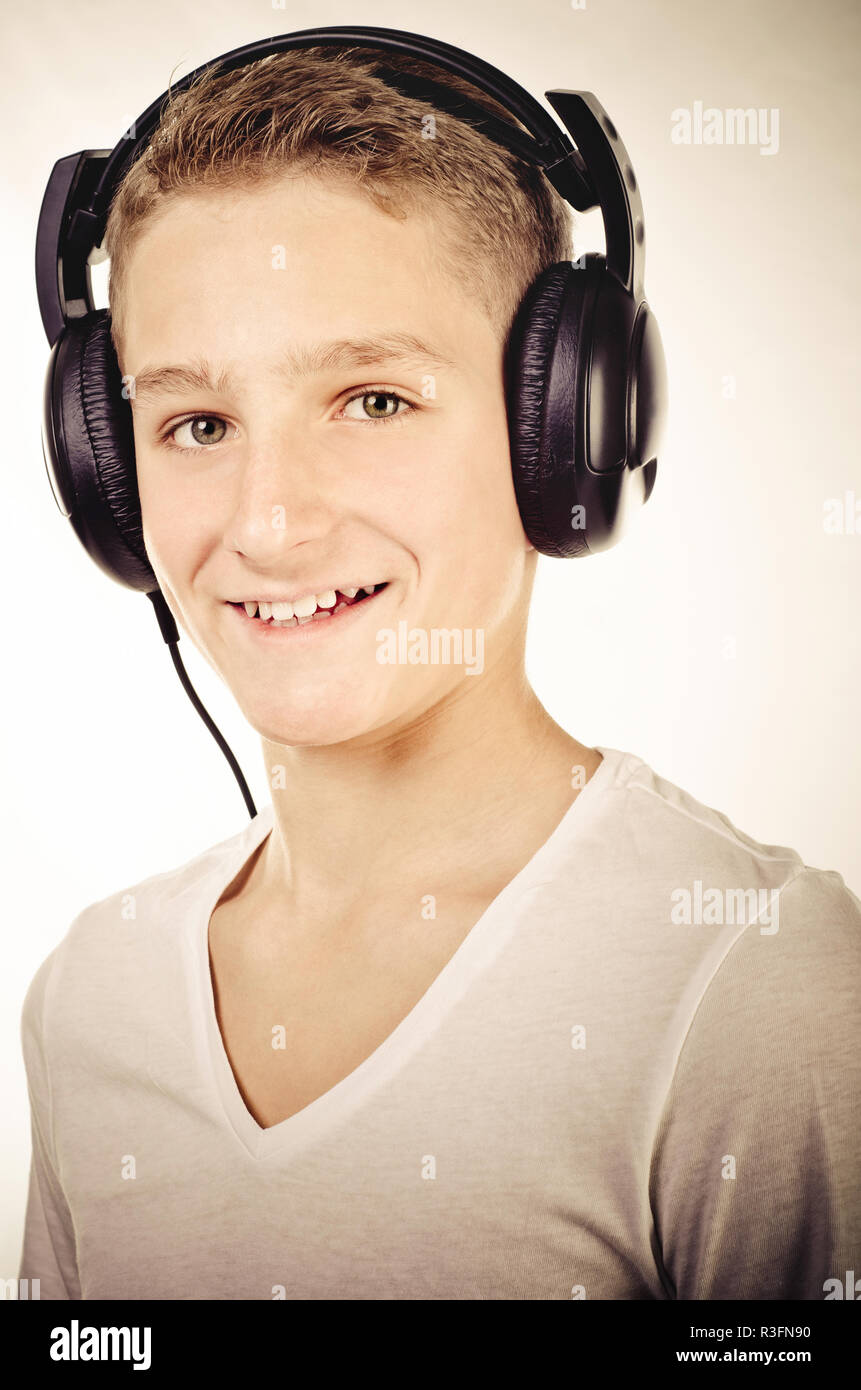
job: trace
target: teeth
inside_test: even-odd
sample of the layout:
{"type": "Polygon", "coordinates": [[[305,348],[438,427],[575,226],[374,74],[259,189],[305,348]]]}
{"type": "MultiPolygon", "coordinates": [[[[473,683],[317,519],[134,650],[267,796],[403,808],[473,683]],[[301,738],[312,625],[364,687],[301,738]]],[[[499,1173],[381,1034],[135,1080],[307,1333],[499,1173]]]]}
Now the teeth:
{"type": "Polygon", "coordinates": [[[371,585],[360,588],[349,587],[338,590],[330,589],[317,594],[306,595],[291,603],[285,602],[245,601],[243,606],[249,617],[259,616],[263,621],[286,622],[295,617],[300,623],[311,620],[317,610],[332,612],[336,612],[346,605],[342,602],[337,602],[338,592],[348,599],[353,599],[357,596],[373,595],[380,586],[371,585]]]}
{"type": "MultiPolygon", "coordinates": [[[[311,617],[318,605],[316,596],[312,594],[298,599],[293,604],[293,613],[298,618],[311,617]]],[[[262,610],[263,606],[261,604],[261,616],[263,616],[262,610]]]]}

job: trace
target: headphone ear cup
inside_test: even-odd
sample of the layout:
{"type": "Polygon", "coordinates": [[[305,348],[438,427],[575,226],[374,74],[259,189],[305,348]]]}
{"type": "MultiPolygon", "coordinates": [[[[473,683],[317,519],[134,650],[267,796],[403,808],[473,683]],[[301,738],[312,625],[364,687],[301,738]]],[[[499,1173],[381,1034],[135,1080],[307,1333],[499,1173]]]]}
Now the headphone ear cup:
{"type": "Polygon", "coordinates": [[[512,326],[506,357],[506,388],[513,480],[520,514],[528,540],[539,552],[559,558],[589,553],[584,532],[571,527],[572,508],[576,503],[576,461],[572,457],[582,412],[581,347],[583,327],[584,280],[591,286],[590,270],[576,270],[569,261],[547,267],[530,287],[512,326]],[[557,452],[548,444],[568,423],[569,448],[557,452]],[[571,419],[559,420],[560,408],[571,419]]]}
{"type": "Polygon", "coordinates": [[[123,393],[123,384],[111,337],[109,312],[103,309],[67,324],[52,350],[46,378],[43,448],[56,497],[90,556],[112,579],[134,590],[149,592],[159,587],[145,550],[136,474],[131,406],[123,393]]]}
{"type": "Polygon", "coordinates": [[[563,262],[548,268],[535,280],[518,311],[509,340],[505,369],[513,481],[526,537],[539,552],[555,557],[582,557],[614,546],[625,533],[631,513],[646,501],[653,489],[667,409],[666,364],[658,326],[645,301],[636,299],[607,269],[603,256],[589,254],[579,263],[563,262]]]}

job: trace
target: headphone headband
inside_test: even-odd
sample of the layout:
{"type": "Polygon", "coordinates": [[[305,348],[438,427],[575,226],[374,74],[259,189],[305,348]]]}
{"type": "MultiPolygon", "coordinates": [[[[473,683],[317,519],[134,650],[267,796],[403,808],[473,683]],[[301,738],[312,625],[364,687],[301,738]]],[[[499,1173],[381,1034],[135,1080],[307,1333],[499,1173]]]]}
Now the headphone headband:
{"type": "Polygon", "coordinates": [[[275,36],[240,47],[195,69],[151,104],[133,124],[134,138],[122,138],[112,150],[84,151],[57,161],[47,186],[37,229],[36,276],[41,318],[52,347],[66,323],[94,312],[89,263],[92,251],[102,244],[110,205],[117,187],[156,129],[167,101],[212,67],[225,73],[284,50],[321,45],[344,45],[387,49],[433,63],[470,82],[511,111],[531,134],[527,134],[446,86],[404,71],[383,68],[377,75],[406,95],[423,97],[435,106],[474,124],[488,137],[540,169],[569,204],[580,212],[600,205],[605,227],[607,268],[630,293],[642,294],[644,271],[644,223],[639,191],[627,152],[606,112],[592,92],[552,89],[545,93],[576,144],[525,89],[491,64],[452,45],[410,32],[363,26],[329,26],[275,36]]]}

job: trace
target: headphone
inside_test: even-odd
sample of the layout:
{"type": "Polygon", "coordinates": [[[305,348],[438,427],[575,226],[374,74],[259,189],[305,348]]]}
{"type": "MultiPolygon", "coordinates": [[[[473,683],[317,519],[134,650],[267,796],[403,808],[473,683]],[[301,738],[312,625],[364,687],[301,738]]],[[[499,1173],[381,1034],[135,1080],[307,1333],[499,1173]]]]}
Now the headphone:
{"type": "Polygon", "coordinates": [[[399,69],[376,68],[387,85],[464,121],[544,173],[558,193],[578,212],[601,207],[607,255],[589,254],[550,266],[531,285],[517,311],[505,350],[505,394],[515,495],[526,537],[538,552],[558,558],[586,556],[614,545],[627,528],[628,516],[652,493],[667,414],[667,369],[658,324],[644,296],[644,218],[639,188],[629,157],[612,121],[592,92],[554,89],[544,93],[572,139],[528,92],[498,69],[461,49],[421,35],[386,28],[328,26],[279,35],[238,48],[194,70],[147,108],[112,150],[85,150],[56,161],[44,192],[36,237],[36,281],[41,318],[51,349],[45,380],[42,428],[43,454],[55,501],[93,560],[114,580],[149,597],[184,687],[233,768],[252,818],[257,812],[233,755],[196,697],[175,647],[180,637],[145,551],[136,473],[131,409],[110,336],[110,311],[94,307],[89,266],[98,261],[111,201],[120,181],[151,138],[169,96],[183,90],[214,64],[224,73],[287,49],[331,44],[376,48],[409,55],[462,77],[511,112],[525,131],[443,84],[399,69]]]}

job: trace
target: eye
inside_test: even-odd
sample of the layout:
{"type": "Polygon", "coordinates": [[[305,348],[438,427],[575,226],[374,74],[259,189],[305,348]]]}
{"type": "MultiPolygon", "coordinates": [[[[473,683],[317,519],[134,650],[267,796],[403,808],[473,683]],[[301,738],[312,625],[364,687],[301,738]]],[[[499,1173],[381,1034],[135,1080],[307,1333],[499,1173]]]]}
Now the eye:
{"type": "Polygon", "coordinates": [[[381,388],[366,388],[349,398],[344,407],[345,418],[374,423],[386,423],[403,417],[417,409],[397,393],[381,388]],[[361,402],[362,415],[346,413],[347,407],[355,402],[361,402]],[[395,409],[388,409],[393,401],[395,409]],[[406,408],[400,411],[400,405],[406,408]]]}
{"type": "MultiPolygon", "coordinates": [[[[401,420],[419,409],[396,392],[382,388],[372,387],[357,392],[349,398],[341,412],[344,418],[378,424],[401,420]],[[347,407],[360,401],[362,414],[347,414],[347,407]]],[[[182,453],[203,452],[208,446],[221,444],[228,436],[229,426],[223,418],[215,415],[199,414],[189,416],[170,427],[161,437],[161,441],[182,453]],[[182,443],[182,431],[187,431],[185,438],[188,442],[182,443]]]]}
{"type": "Polygon", "coordinates": [[[172,442],[172,446],[183,452],[201,452],[208,444],[218,444],[227,436],[228,424],[220,417],[212,415],[197,415],[188,417],[172,427],[161,437],[172,442]],[[190,430],[190,438],[195,442],[190,445],[175,441],[182,430],[190,430]]]}

